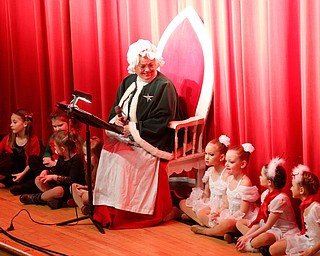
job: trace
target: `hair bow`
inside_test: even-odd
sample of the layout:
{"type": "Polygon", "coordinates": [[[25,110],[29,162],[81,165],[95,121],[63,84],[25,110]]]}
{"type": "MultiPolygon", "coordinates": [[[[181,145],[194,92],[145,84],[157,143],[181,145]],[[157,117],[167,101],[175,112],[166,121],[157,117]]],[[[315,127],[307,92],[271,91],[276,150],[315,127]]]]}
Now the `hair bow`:
{"type": "Polygon", "coordinates": [[[252,153],[255,149],[251,143],[245,143],[243,144],[242,145],[242,146],[245,152],[252,153]]]}

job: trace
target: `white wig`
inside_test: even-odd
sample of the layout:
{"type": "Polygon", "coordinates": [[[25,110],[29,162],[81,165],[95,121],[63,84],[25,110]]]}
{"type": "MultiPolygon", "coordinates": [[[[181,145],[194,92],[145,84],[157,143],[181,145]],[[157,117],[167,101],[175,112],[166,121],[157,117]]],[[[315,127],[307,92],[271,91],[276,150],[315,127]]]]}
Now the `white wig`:
{"type": "Polygon", "coordinates": [[[139,39],[138,41],[130,45],[127,54],[127,60],[129,65],[127,69],[129,74],[135,74],[135,67],[139,62],[139,56],[143,57],[147,57],[151,60],[156,59],[157,64],[161,67],[162,65],[163,67],[164,62],[163,58],[157,54],[157,50],[156,46],[151,43],[151,42],[147,40],[139,39]]]}

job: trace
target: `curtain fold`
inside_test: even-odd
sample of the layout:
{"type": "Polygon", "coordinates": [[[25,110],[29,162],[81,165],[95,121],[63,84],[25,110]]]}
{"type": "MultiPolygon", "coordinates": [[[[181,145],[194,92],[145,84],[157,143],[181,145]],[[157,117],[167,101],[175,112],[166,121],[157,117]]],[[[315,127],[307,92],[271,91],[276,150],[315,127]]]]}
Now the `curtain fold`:
{"type": "Polygon", "coordinates": [[[320,90],[319,82],[320,80],[320,47],[319,49],[320,41],[320,23],[318,18],[320,14],[320,2],[315,0],[303,1],[300,4],[300,17],[309,17],[300,20],[300,26],[301,56],[301,106],[302,140],[303,148],[302,146],[304,161],[307,165],[311,166],[317,170],[318,174],[320,173],[320,168],[317,153],[320,149],[320,139],[318,126],[320,118],[320,103],[318,97],[320,90]]]}
{"type": "MultiPolygon", "coordinates": [[[[107,119],[119,83],[127,74],[126,53],[129,45],[140,38],[148,39],[157,45],[162,33],[173,18],[188,5],[192,5],[203,21],[212,40],[214,71],[214,96],[206,127],[205,144],[213,138],[225,133],[231,138],[232,144],[251,142],[256,149],[251,158],[248,172],[254,183],[259,185],[259,175],[261,167],[273,157],[282,154],[287,160],[287,169],[289,174],[292,167],[301,163],[309,165],[311,169],[320,175],[320,166],[317,155],[320,148],[320,139],[318,125],[320,121],[320,104],[318,98],[320,91],[320,2],[316,0],[203,0],[138,0],[134,1],[116,0],[112,1],[96,0],[62,0],[58,1],[44,0],[0,0],[0,81],[1,85],[0,102],[0,134],[10,133],[10,115],[16,108],[25,107],[35,113],[34,125],[36,133],[45,143],[51,133],[51,128],[47,118],[57,102],[63,101],[70,102],[72,91],[78,90],[93,94],[93,104],[79,102],[79,107],[103,119],[107,119]]],[[[102,137],[104,132],[93,127],[90,134],[102,137]]],[[[290,179],[288,179],[287,191],[289,191],[290,179]]]]}

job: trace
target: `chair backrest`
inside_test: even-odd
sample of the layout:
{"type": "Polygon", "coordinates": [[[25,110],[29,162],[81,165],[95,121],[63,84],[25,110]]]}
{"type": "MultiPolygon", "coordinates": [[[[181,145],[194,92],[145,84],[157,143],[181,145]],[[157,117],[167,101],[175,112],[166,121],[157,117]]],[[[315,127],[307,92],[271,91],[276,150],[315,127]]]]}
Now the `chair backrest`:
{"type": "Polygon", "coordinates": [[[200,116],[206,119],[209,110],[213,95],[213,67],[212,46],[210,38],[202,21],[194,9],[189,5],[173,19],[164,32],[158,44],[158,51],[163,57],[166,63],[161,69],[161,72],[171,79],[177,90],[182,106],[189,117],[196,116],[200,116]]]}

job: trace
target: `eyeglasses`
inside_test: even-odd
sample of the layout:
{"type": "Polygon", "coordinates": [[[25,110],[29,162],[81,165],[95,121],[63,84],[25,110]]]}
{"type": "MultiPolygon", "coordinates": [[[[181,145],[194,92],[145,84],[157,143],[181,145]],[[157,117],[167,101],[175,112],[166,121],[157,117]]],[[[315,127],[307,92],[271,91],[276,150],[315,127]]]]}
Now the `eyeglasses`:
{"type": "Polygon", "coordinates": [[[138,69],[145,70],[147,66],[150,70],[151,70],[155,68],[156,67],[156,63],[152,62],[152,63],[140,65],[138,65],[136,66],[140,68],[138,69]]]}

